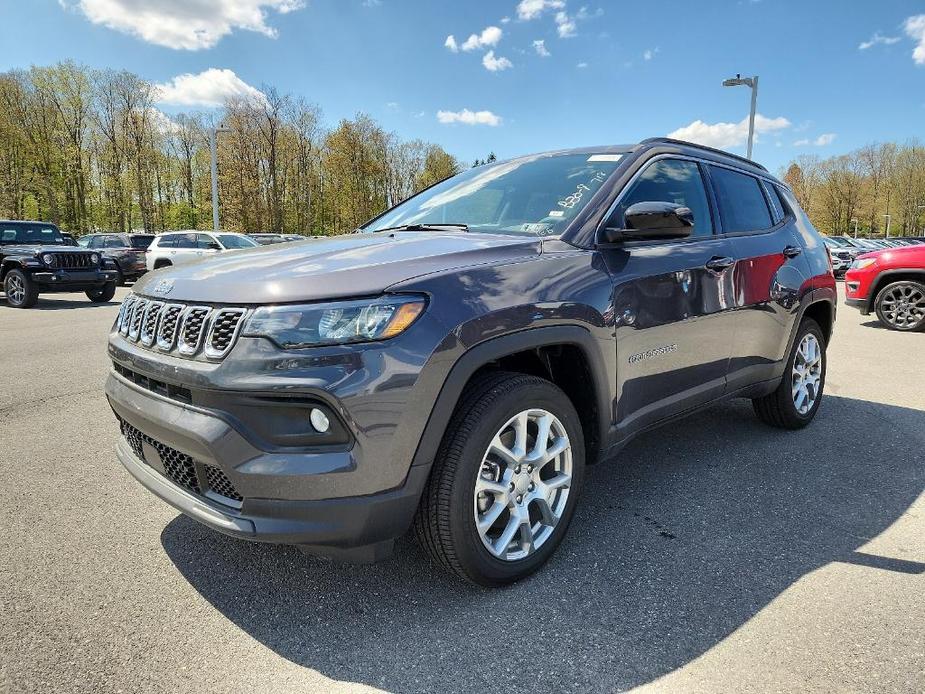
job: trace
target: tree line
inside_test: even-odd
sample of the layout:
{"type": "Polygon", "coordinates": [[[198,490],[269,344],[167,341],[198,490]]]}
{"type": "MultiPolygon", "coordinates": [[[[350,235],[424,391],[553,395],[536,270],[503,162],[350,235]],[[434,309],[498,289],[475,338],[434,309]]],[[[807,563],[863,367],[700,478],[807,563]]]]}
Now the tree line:
{"type": "Polygon", "coordinates": [[[227,230],[320,234],[344,233],[419,190],[460,171],[460,163],[438,145],[418,140],[403,140],[363,113],[327,128],[319,108],[301,98],[266,87],[260,96],[230,100],[218,111],[185,113],[168,117],[157,108],[158,88],[131,72],[91,69],[66,61],[55,65],[0,73],[0,217],[52,221],[70,232],[184,229],[206,229],[212,227],[210,131],[220,124],[217,140],[221,226],[227,230]]]}
{"type": "Polygon", "coordinates": [[[850,153],[825,159],[810,155],[800,156],[782,171],[782,178],[793,190],[801,205],[819,230],[831,234],[854,234],[856,224],[859,234],[884,237],[888,224],[891,236],[925,236],[925,147],[916,139],[905,144],[885,143],[870,144],[850,153]]]}

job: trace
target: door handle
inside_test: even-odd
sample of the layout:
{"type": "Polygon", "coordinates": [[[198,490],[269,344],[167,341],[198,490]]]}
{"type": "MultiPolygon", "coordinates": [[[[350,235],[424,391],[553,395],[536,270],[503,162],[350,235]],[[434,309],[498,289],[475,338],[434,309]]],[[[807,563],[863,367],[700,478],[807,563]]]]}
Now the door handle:
{"type": "Polygon", "coordinates": [[[790,258],[794,258],[798,256],[802,253],[802,249],[799,247],[793,245],[789,245],[784,248],[782,252],[785,257],[790,258]]]}
{"type": "Polygon", "coordinates": [[[722,273],[734,264],[735,260],[729,257],[714,257],[705,264],[706,269],[718,273],[722,273]]]}

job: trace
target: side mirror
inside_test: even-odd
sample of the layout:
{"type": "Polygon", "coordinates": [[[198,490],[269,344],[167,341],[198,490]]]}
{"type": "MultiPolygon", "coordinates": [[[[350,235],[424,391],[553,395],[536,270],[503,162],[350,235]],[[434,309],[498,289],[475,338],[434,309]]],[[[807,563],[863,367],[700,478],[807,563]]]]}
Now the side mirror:
{"type": "Polygon", "coordinates": [[[213,250],[220,251],[223,249],[222,248],[218,243],[213,241],[208,243],[207,248],[209,250],[213,250]]]}
{"type": "Polygon", "coordinates": [[[687,207],[661,201],[636,202],[628,208],[623,215],[622,226],[619,219],[611,218],[601,231],[599,240],[604,243],[618,243],[623,241],[638,240],[676,239],[690,236],[695,223],[692,211],[687,207]]]}

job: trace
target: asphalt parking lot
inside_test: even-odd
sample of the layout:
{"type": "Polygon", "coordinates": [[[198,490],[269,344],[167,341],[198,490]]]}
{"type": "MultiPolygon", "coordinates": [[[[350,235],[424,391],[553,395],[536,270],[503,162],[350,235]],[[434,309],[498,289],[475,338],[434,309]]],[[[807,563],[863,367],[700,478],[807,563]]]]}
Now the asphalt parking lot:
{"type": "Polygon", "coordinates": [[[294,549],[252,544],[223,537],[180,515],[134,482],[114,457],[117,426],[102,391],[108,365],[104,343],[118,304],[94,306],[81,295],[43,296],[36,310],[17,311],[0,304],[0,528],[0,692],[455,691],[612,691],[639,687],[652,691],[925,691],[925,334],[895,334],[841,304],[828,367],[827,395],[813,426],[788,434],[761,426],[746,401],[726,404],[634,441],[615,463],[591,469],[570,535],[545,570],[515,587],[490,592],[466,586],[432,567],[412,541],[401,542],[394,559],[372,566],[340,565],[304,556],[294,549]]]}

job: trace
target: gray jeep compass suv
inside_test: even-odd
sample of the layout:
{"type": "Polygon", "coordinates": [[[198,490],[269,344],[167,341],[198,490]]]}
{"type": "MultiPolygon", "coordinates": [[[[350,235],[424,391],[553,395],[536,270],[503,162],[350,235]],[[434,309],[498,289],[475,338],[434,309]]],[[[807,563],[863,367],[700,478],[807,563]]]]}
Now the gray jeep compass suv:
{"type": "Polygon", "coordinates": [[[140,483],[187,515],[221,532],[244,539],[299,545],[309,552],[365,562],[387,556],[396,538],[412,529],[437,563],[475,583],[496,587],[537,571],[563,540],[579,499],[585,466],[614,457],[634,435],[728,397],[751,398],[759,419],[786,430],[807,426],[820,406],[837,299],[831,264],[822,240],[787,187],[750,160],[666,138],[633,145],[556,151],[474,168],[425,190],[368,223],[358,233],[305,244],[267,246],[147,274],[124,302],[108,342],[113,368],[105,390],[122,429],[117,456],[140,483]]]}

